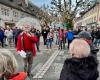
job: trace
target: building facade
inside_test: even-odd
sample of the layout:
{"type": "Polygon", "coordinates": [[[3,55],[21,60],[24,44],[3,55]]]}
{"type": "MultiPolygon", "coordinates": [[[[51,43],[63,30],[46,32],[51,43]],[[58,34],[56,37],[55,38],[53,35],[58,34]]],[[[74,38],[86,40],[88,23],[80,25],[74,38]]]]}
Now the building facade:
{"type": "Polygon", "coordinates": [[[96,5],[84,13],[83,12],[80,18],[80,21],[79,19],[75,19],[75,25],[73,26],[77,27],[84,26],[90,28],[100,27],[100,3],[97,3],[96,5]],[[79,24],[81,25],[78,25],[79,24]]]}
{"type": "Polygon", "coordinates": [[[40,9],[34,5],[30,5],[28,2],[28,0],[27,1],[25,0],[0,0],[0,27],[5,27],[3,28],[10,27],[14,27],[16,25],[16,21],[17,22],[22,18],[27,17],[31,17],[35,18],[39,21],[36,16],[35,14],[37,13],[34,12],[37,8],[38,11],[40,9]],[[25,3],[26,2],[28,3],[25,3]],[[35,7],[35,10],[34,9],[35,7]]]}

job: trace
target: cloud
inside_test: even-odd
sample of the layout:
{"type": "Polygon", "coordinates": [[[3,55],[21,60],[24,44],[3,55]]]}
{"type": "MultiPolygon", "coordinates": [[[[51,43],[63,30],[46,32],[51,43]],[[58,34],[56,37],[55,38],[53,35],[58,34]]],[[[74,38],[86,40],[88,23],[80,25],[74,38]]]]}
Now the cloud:
{"type": "Polygon", "coordinates": [[[44,4],[45,4],[48,5],[46,4],[50,5],[50,1],[52,0],[32,0],[32,2],[36,5],[40,7],[41,6],[44,4]]]}

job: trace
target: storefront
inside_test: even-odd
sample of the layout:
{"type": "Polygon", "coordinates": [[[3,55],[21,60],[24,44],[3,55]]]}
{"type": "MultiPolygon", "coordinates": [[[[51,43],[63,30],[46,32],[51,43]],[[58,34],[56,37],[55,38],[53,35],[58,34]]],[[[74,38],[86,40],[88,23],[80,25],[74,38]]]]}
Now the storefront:
{"type": "Polygon", "coordinates": [[[91,28],[92,29],[97,27],[98,25],[98,23],[96,22],[91,23],[87,24],[87,28],[91,28]]]}

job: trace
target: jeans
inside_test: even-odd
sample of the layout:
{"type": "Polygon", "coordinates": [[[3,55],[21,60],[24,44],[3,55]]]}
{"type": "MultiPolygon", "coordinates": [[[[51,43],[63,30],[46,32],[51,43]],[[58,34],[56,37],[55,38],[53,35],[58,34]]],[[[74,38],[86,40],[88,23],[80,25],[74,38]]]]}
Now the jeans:
{"type": "Polygon", "coordinates": [[[47,39],[47,48],[51,48],[52,44],[52,39],[50,38],[51,39],[47,39]]]}
{"type": "Polygon", "coordinates": [[[95,45],[98,46],[100,45],[100,39],[95,39],[94,42],[95,45]]]}
{"type": "Polygon", "coordinates": [[[56,45],[60,44],[59,43],[59,41],[57,37],[56,39],[56,45]]]}
{"type": "Polygon", "coordinates": [[[63,43],[62,40],[59,40],[59,49],[63,49],[62,48],[63,43]]]}
{"type": "Polygon", "coordinates": [[[68,40],[68,49],[70,45],[70,44],[72,41],[73,40],[68,40]]]}
{"type": "Polygon", "coordinates": [[[46,44],[46,39],[48,38],[44,37],[43,36],[44,44],[45,46],[46,44]]]}
{"type": "Polygon", "coordinates": [[[2,47],[3,48],[4,47],[4,43],[3,39],[0,40],[2,47]]]}
{"type": "Polygon", "coordinates": [[[40,43],[41,42],[38,42],[36,43],[37,51],[40,51],[39,47],[40,43]]]}

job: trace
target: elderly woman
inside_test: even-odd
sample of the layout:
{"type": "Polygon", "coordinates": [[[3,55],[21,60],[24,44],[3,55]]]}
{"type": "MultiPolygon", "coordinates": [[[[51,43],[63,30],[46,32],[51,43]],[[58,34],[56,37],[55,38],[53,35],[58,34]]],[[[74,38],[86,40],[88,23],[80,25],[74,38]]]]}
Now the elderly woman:
{"type": "Polygon", "coordinates": [[[63,68],[61,72],[60,79],[58,80],[97,80],[98,76],[98,72],[97,68],[98,64],[97,60],[92,56],[90,56],[90,47],[87,42],[81,39],[76,39],[70,44],[69,51],[69,52],[71,56],[71,58],[65,60],[65,62],[63,68]]]}
{"type": "Polygon", "coordinates": [[[16,69],[18,66],[17,67],[17,62],[13,54],[9,51],[5,49],[0,49],[0,80],[26,80],[27,76],[27,73],[23,72],[16,73],[16,69]]]}

